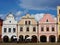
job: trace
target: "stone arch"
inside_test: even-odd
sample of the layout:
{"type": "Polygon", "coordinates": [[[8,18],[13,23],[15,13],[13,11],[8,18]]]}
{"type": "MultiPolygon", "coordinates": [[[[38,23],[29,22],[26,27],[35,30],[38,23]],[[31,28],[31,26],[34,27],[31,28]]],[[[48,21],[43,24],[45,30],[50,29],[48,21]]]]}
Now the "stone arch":
{"type": "Polygon", "coordinates": [[[60,34],[58,37],[58,42],[60,42],[60,34]]]}
{"type": "Polygon", "coordinates": [[[36,35],[32,35],[31,41],[33,42],[37,42],[37,36],[36,35]]]}
{"type": "Polygon", "coordinates": [[[50,35],[49,38],[49,42],[55,42],[56,38],[54,35],[50,35]]]}
{"type": "Polygon", "coordinates": [[[3,38],[4,43],[5,42],[9,42],[9,38],[6,34],[3,38]]]}
{"type": "Polygon", "coordinates": [[[31,36],[27,35],[25,37],[25,42],[30,42],[32,40],[27,38],[31,36]]]}
{"type": "Polygon", "coordinates": [[[41,35],[43,36],[40,36],[40,41],[43,42],[47,42],[47,37],[45,35],[41,35]]]}
{"type": "Polygon", "coordinates": [[[24,40],[24,39],[23,35],[20,35],[19,38],[19,42],[23,42],[24,40]]]}
{"type": "Polygon", "coordinates": [[[27,36],[26,34],[25,39],[30,36],[28,34],[27,36]]]}
{"type": "Polygon", "coordinates": [[[13,35],[11,37],[11,42],[16,42],[17,40],[17,38],[13,38],[17,36],[13,35]]]}

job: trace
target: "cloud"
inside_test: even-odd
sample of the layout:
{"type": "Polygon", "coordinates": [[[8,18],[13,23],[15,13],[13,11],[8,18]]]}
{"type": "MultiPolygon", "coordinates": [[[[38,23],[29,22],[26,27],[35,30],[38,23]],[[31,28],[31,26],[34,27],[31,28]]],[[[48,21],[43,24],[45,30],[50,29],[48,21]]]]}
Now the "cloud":
{"type": "Polygon", "coordinates": [[[28,12],[28,10],[26,8],[24,11],[20,11],[20,10],[15,13],[16,19],[17,20],[19,21],[23,15],[27,14],[28,12]]]}
{"type": "Polygon", "coordinates": [[[5,18],[5,15],[4,14],[0,14],[0,18],[3,19],[5,18]]]}
{"type": "Polygon", "coordinates": [[[17,11],[16,14],[18,16],[20,16],[22,13],[22,11],[17,11]]]}
{"type": "MultiPolygon", "coordinates": [[[[43,13],[39,13],[41,14],[31,14],[33,15],[30,15],[34,17],[36,21],[38,21],[42,18],[44,18],[42,17],[46,14],[43,13]]],[[[53,15],[50,15],[54,18],[55,22],[57,18],[53,15]]]]}
{"type": "Polygon", "coordinates": [[[55,19],[53,20],[57,21],[57,17],[54,16],[54,15],[50,15],[55,19]]]}
{"type": "Polygon", "coordinates": [[[33,15],[30,15],[34,17],[36,21],[39,21],[44,15],[44,13],[39,13],[41,14],[31,14],[33,15]]]}
{"type": "Polygon", "coordinates": [[[56,9],[56,6],[60,5],[60,0],[20,0],[19,6],[26,9],[32,9],[37,10],[50,9],[56,9]]]}

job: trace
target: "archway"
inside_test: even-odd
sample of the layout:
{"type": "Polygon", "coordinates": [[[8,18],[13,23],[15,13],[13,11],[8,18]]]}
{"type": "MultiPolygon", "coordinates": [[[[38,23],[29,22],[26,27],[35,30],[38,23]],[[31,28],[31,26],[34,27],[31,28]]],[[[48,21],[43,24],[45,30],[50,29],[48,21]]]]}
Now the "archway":
{"type": "Polygon", "coordinates": [[[0,43],[2,40],[1,36],[3,35],[0,35],[0,43]]]}
{"type": "Polygon", "coordinates": [[[8,36],[4,36],[3,39],[4,42],[9,42],[9,37],[8,36]]]}
{"type": "Polygon", "coordinates": [[[19,42],[24,42],[24,40],[23,35],[20,35],[19,38],[19,42]]]}
{"type": "Polygon", "coordinates": [[[49,37],[49,41],[51,42],[55,42],[55,37],[56,36],[52,35],[50,36],[49,37]]]}
{"type": "Polygon", "coordinates": [[[60,42],[60,34],[58,37],[58,42],[60,42]]]}
{"type": "Polygon", "coordinates": [[[25,38],[25,42],[30,42],[30,39],[28,39],[29,37],[29,35],[26,35],[25,38]]]}
{"type": "Polygon", "coordinates": [[[37,36],[33,35],[31,41],[33,42],[37,42],[37,36]]]}
{"type": "Polygon", "coordinates": [[[1,40],[1,36],[0,34],[0,38],[1,40]]]}
{"type": "Polygon", "coordinates": [[[41,35],[43,36],[40,36],[40,41],[43,42],[47,42],[47,37],[45,35],[41,35]]]}
{"type": "Polygon", "coordinates": [[[17,40],[18,39],[14,37],[16,37],[14,34],[11,38],[11,42],[16,42],[17,40]]]}

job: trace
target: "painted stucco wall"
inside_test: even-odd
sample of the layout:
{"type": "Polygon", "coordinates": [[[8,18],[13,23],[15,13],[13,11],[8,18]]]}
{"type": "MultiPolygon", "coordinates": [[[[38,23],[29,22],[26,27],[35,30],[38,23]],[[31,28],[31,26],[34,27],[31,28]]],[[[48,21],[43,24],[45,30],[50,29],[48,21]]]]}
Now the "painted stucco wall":
{"type": "Polygon", "coordinates": [[[9,14],[5,17],[7,18],[3,21],[2,33],[2,39],[5,35],[8,36],[10,38],[12,38],[10,37],[14,35],[17,36],[17,22],[14,18],[13,14],[9,14]],[[7,28],[7,32],[5,34],[4,32],[4,28],[7,28]],[[16,32],[14,34],[13,32],[13,28],[16,28],[16,32]],[[11,28],[11,32],[9,34],[8,29],[9,28],[11,28]]]}
{"type": "Polygon", "coordinates": [[[57,27],[56,20],[53,19],[55,18],[51,18],[53,17],[49,14],[45,14],[43,18],[39,21],[39,35],[38,33],[39,37],[39,42],[40,40],[40,36],[45,35],[47,38],[47,42],[49,42],[49,37],[50,35],[54,35],[56,38],[56,42],[57,40],[57,33],[58,35],[57,31],[58,33],[57,27]],[[41,31],[41,27],[45,28],[43,29],[45,31],[41,31]],[[46,28],[49,27],[49,31],[48,32],[46,28]],[[54,31],[52,31],[52,27],[54,27],[54,31]],[[47,19],[48,21],[49,22],[46,21],[47,19]]]}

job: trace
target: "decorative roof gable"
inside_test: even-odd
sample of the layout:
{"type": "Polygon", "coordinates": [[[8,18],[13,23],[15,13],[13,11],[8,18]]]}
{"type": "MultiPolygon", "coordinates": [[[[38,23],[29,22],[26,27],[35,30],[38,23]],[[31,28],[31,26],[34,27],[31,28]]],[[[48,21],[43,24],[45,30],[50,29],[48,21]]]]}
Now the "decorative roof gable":
{"type": "Polygon", "coordinates": [[[56,22],[52,16],[51,14],[45,14],[41,20],[40,19],[40,23],[49,22],[56,22]]]}

